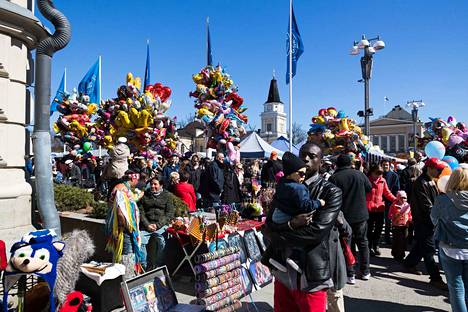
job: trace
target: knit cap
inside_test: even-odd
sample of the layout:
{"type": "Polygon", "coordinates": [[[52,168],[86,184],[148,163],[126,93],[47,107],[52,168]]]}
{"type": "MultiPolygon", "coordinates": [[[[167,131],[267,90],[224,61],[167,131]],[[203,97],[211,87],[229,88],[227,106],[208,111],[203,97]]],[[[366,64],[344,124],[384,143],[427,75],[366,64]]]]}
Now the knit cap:
{"type": "Polygon", "coordinates": [[[301,169],[302,168],[306,167],[306,163],[303,161],[298,157],[297,156],[290,152],[285,152],[282,157],[283,169],[284,175],[287,176],[301,169]]]}

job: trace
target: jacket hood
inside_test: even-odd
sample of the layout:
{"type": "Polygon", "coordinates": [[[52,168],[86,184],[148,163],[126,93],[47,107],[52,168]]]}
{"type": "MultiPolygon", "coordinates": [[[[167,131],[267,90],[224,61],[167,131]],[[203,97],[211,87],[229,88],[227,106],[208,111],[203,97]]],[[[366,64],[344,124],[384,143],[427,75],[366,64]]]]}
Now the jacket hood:
{"type": "Polygon", "coordinates": [[[450,192],[446,194],[451,200],[454,204],[457,209],[468,211],[468,191],[459,191],[455,192],[450,192]]]}

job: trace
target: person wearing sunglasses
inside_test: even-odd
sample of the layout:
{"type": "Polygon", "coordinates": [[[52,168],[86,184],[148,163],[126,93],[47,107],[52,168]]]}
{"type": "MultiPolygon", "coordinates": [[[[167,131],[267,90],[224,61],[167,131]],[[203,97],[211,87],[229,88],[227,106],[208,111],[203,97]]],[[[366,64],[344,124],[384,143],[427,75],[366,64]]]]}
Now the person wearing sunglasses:
{"type": "MultiPolygon", "coordinates": [[[[289,223],[292,218],[298,215],[315,211],[318,208],[325,205],[324,201],[320,199],[311,199],[307,187],[303,184],[306,174],[306,163],[295,155],[289,152],[285,152],[282,159],[284,176],[280,180],[276,187],[275,193],[271,206],[275,208],[272,217],[272,221],[277,224],[289,223]]],[[[302,266],[300,262],[301,257],[300,250],[293,248],[284,252],[278,249],[285,247],[280,237],[276,237],[270,244],[261,261],[282,271],[286,272],[286,263],[300,272],[302,266]],[[279,248],[272,247],[275,246],[279,248]]]]}

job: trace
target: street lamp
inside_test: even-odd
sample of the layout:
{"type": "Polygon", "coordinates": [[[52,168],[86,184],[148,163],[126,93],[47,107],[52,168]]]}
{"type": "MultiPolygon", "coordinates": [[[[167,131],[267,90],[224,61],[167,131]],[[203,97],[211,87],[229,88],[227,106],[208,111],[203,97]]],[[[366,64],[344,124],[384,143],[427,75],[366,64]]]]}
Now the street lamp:
{"type": "Polygon", "coordinates": [[[364,56],[361,57],[361,63],[362,77],[364,84],[364,101],[365,107],[364,111],[359,111],[358,116],[365,118],[365,134],[370,137],[370,122],[369,117],[373,115],[373,110],[369,106],[369,81],[371,77],[372,64],[373,60],[373,56],[376,52],[385,48],[385,43],[381,40],[379,36],[369,39],[368,39],[362,34],[362,38],[359,42],[355,40],[353,46],[350,52],[351,55],[355,56],[360,54],[360,50],[364,50],[364,56]]]}
{"type": "Polygon", "coordinates": [[[415,154],[417,150],[417,140],[416,136],[417,132],[418,112],[419,108],[425,107],[425,103],[421,100],[410,100],[412,101],[407,101],[407,105],[410,109],[411,108],[413,123],[413,130],[414,150],[415,154]]]}

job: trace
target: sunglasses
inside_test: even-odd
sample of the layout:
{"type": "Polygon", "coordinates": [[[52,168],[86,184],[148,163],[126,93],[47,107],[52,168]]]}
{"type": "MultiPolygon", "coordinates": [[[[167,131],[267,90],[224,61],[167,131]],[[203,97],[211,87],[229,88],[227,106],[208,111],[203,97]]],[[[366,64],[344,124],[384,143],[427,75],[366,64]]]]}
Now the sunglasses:
{"type": "Polygon", "coordinates": [[[306,173],[301,171],[300,171],[296,173],[299,175],[297,176],[301,177],[305,177],[306,173]]]}

